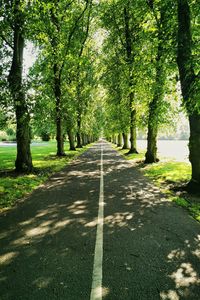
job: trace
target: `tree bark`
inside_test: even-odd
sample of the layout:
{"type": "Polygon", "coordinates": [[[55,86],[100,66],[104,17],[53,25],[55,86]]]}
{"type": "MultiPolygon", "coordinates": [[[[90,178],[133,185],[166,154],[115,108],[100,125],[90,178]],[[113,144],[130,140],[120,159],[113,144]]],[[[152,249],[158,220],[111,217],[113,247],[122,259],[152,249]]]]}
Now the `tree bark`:
{"type": "Polygon", "coordinates": [[[145,163],[154,163],[160,161],[157,157],[157,145],[158,123],[158,119],[159,109],[162,104],[163,96],[164,76],[163,72],[162,57],[162,50],[159,46],[158,52],[156,66],[156,78],[155,85],[156,83],[153,99],[149,106],[148,130],[147,139],[147,151],[145,155],[146,159],[145,158],[145,163]]]}
{"type": "Polygon", "coordinates": [[[112,138],[111,140],[113,144],[115,144],[115,135],[113,133],[112,138]]]}
{"type": "Polygon", "coordinates": [[[128,134],[124,133],[122,133],[123,139],[123,148],[121,149],[129,149],[128,140],[128,134]]]}
{"type": "Polygon", "coordinates": [[[70,151],[74,151],[77,149],[75,147],[74,134],[73,134],[71,129],[70,128],[67,132],[70,146],[70,151]]]}
{"type": "Polygon", "coordinates": [[[157,124],[154,124],[149,121],[148,123],[148,127],[147,144],[147,151],[145,155],[145,163],[154,163],[158,161],[157,154],[157,135],[158,131],[157,124]]]}
{"type": "Polygon", "coordinates": [[[200,193],[200,154],[199,156],[200,150],[200,116],[197,114],[193,113],[193,114],[189,116],[190,131],[189,146],[189,159],[191,163],[192,167],[192,177],[188,185],[189,190],[194,191],[199,191],[200,193]]]}
{"type": "Polygon", "coordinates": [[[130,147],[129,154],[134,153],[138,154],[138,152],[136,148],[137,139],[136,126],[136,110],[131,108],[131,116],[130,133],[130,147]]]}
{"type": "Polygon", "coordinates": [[[62,125],[62,117],[61,98],[61,81],[59,68],[57,64],[58,63],[55,63],[53,68],[54,74],[54,92],[56,103],[56,131],[57,149],[57,156],[65,156],[64,147],[64,143],[62,125]]]}
{"type": "Polygon", "coordinates": [[[86,140],[86,136],[83,132],[81,135],[82,142],[82,146],[85,146],[87,144],[86,140]]]}
{"type": "Polygon", "coordinates": [[[23,34],[24,18],[23,14],[20,9],[20,0],[15,1],[14,12],[14,43],[13,52],[12,63],[8,78],[9,88],[14,102],[16,119],[17,127],[16,135],[17,145],[17,155],[15,163],[15,167],[17,172],[28,172],[32,171],[33,166],[30,148],[30,128],[29,124],[30,122],[30,118],[27,105],[25,98],[25,93],[23,88],[22,79],[23,61],[24,39],[23,34]]]}
{"type": "Polygon", "coordinates": [[[190,131],[189,146],[189,159],[191,163],[192,169],[192,174],[191,179],[187,186],[189,191],[194,192],[200,192],[200,157],[199,153],[200,145],[200,115],[197,108],[198,103],[199,99],[199,86],[198,88],[199,80],[199,73],[195,76],[194,68],[192,62],[192,42],[191,27],[190,8],[187,0],[178,0],[178,42],[177,61],[179,70],[181,85],[183,100],[185,107],[186,105],[187,112],[189,116],[190,131]]]}
{"type": "Polygon", "coordinates": [[[118,141],[117,146],[120,147],[122,146],[122,134],[120,132],[118,135],[118,141]]]}
{"type": "Polygon", "coordinates": [[[76,147],[78,148],[82,148],[81,132],[81,118],[82,117],[78,116],[77,123],[77,146],[76,147]]]}

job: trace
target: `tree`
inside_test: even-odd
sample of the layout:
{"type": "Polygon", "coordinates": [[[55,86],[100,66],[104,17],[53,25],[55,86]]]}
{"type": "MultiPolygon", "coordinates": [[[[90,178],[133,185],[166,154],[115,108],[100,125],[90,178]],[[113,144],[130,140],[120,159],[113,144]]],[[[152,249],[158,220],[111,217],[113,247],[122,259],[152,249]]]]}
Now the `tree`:
{"type": "Polygon", "coordinates": [[[30,117],[26,100],[25,91],[23,85],[22,75],[23,69],[23,54],[25,43],[25,27],[26,15],[25,11],[27,6],[26,2],[21,0],[17,0],[15,1],[2,1],[2,6],[4,10],[3,20],[5,27],[2,32],[1,37],[9,48],[12,49],[12,60],[10,69],[8,77],[8,81],[10,92],[12,97],[15,110],[16,119],[17,127],[16,135],[17,143],[17,155],[16,159],[15,164],[16,171],[21,172],[29,172],[33,169],[30,147],[30,117]],[[12,34],[9,37],[8,33],[12,34]]]}
{"type": "Polygon", "coordinates": [[[148,130],[147,141],[147,151],[145,155],[145,163],[153,163],[158,161],[157,154],[157,138],[159,122],[159,111],[161,107],[163,100],[164,94],[165,70],[166,51],[165,50],[165,18],[166,7],[160,3],[158,14],[155,9],[154,1],[147,1],[148,4],[154,16],[156,24],[157,36],[157,41],[154,41],[157,45],[155,61],[155,79],[153,97],[149,104],[148,130]]]}
{"type": "MultiPolygon", "coordinates": [[[[177,0],[178,6],[178,40],[177,61],[179,70],[181,86],[182,92],[183,102],[186,108],[189,118],[190,129],[189,150],[189,158],[191,163],[192,169],[192,176],[190,181],[187,188],[191,191],[200,191],[200,158],[199,154],[200,144],[200,104],[199,100],[200,96],[200,72],[198,68],[194,63],[194,58],[192,51],[192,41],[191,18],[191,12],[188,0],[177,0]]],[[[196,8],[197,8],[197,1],[193,1],[196,8]]]]}

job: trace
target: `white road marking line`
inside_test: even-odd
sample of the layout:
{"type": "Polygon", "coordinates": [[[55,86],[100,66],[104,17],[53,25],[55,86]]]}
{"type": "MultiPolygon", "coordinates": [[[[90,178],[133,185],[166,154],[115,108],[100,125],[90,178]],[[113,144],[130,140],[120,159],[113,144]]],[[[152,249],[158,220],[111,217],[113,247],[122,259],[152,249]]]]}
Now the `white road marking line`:
{"type": "Polygon", "coordinates": [[[97,228],[96,239],[95,250],[94,261],[93,270],[92,287],[90,296],[90,300],[102,300],[102,273],[103,253],[103,232],[104,212],[104,188],[103,167],[103,146],[101,143],[101,153],[100,174],[100,185],[99,204],[98,217],[97,228]]]}

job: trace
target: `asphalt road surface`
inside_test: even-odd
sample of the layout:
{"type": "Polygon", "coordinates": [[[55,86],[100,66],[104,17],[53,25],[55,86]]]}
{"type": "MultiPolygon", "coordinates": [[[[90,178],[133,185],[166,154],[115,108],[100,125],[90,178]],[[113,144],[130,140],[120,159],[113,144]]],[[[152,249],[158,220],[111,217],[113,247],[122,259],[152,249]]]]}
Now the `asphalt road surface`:
{"type": "Polygon", "coordinates": [[[200,225],[190,217],[185,210],[167,201],[166,197],[129,162],[125,160],[105,141],[100,141],[60,172],[53,175],[47,183],[35,191],[24,201],[19,202],[14,208],[0,215],[0,300],[52,300],[56,299],[67,300],[99,300],[103,299],[120,300],[175,300],[179,299],[196,300],[200,299],[200,225]]]}

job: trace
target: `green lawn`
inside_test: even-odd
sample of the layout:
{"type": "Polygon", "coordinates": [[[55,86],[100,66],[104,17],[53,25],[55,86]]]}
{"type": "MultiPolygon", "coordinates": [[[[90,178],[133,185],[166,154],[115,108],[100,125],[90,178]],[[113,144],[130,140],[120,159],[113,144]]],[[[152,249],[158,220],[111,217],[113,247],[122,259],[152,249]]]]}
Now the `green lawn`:
{"type": "Polygon", "coordinates": [[[0,177],[0,209],[9,207],[13,205],[16,200],[23,197],[32,191],[36,188],[48,178],[52,173],[60,170],[71,160],[76,157],[87,149],[87,147],[85,147],[76,151],[68,151],[69,147],[68,143],[65,143],[65,151],[68,156],[61,158],[55,157],[56,149],[56,142],[52,142],[47,142],[43,144],[31,147],[32,153],[33,164],[37,171],[33,174],[16,176],[13,174],[9,174],[9,172],[14,169],[14,166],[16,154],[16,147],[11,146],[5,147],[0,147],[0,170],[2,171],[7,170],[8,174],[0,177]]]}
{"type": "Polygon", "coordinates": [[[121,147],[117,147],[116,145],[113,145],[113,148],[119,151],[127,160],[138,161],[144,160],[145,153],[146,152],[142,149],[137,150],[139,151],[139,154],[134,154],[136,153],[130,154],[128,154],[129,150],[125,149],[121,149],[121,147]]]}
{"type": "MultiPolygon", "coordinates": [[[[190,197],[184,196],[177,196],[175,192],[170,189],[170,185],[179,185],[187,183],[190,179],[191,175],[191,164],[184,162],[178,162],[169,160],[169,161],[160,162],[143,166],[141,170],[144,176],[148,177],[155,182],[155,184],[159,186],[163,192],[167,194],[170,200],[174,202],[178,205],[183,207],[187,209],[190,213],[196,220],[200,221],[200,199],[197,199],[191,196],[190,197]]],[[[140,154],[127,154],[129,150],[122,150],[114,146],[112,146],[116,149],[127,159],[135,162],[140,161],[144,161],[145,155],[145,151],[143,150],[140,151],[140,154]]]]}

